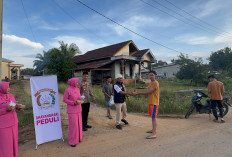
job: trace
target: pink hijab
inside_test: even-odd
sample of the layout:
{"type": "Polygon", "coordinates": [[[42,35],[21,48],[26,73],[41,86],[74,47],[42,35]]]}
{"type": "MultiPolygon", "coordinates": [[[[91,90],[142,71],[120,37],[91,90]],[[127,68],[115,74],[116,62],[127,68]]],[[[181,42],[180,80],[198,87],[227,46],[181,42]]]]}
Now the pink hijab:
{"type": "Polygon", "coordinates": [[[7,89],[9,88],[10,84],[9,82],[0,82],[0,103],[4,102],[9,101],[9,98],[11,94],[7,93],[7,89]]]}
{"type": "Polygon", "coordinates": [[[72,78],[68,80],[68,83],[70,87],[76,87],[76,86],[79,81],[79,79],[77,78],[72,78]]]}

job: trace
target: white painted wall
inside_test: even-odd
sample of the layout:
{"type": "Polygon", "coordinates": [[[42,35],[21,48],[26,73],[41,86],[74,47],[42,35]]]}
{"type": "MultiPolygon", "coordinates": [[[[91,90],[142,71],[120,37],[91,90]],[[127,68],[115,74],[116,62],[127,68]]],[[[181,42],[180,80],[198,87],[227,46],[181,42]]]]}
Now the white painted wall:
{"type": "Polygon", "coordinates": [[[158,73],[156,74],[160,74],[164,75],[166,72],[166,77],[169,78],[175,78],[175,74],[180,70],[180,66],[178,65],[170,65],[172,66],[168,65],[170,66],[166,66],[154,68],[152,69],[154,70],[158,73]]]}

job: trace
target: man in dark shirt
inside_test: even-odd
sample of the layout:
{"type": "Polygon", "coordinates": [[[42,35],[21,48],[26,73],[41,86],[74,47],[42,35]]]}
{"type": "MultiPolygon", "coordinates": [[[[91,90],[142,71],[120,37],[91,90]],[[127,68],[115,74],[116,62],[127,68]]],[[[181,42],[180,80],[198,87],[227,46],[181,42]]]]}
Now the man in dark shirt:
{"type": "Polygon", "coordinates": [[[114,88],[114,99],[116,110],[116,128],[120,130],[122,130],[122,128],[120,124],[121,109],[122,111],[122,117],[121,121],[125,124],[127,125],[128,123],[126,119],[127,112],[127,108],[125,100],[126,96],[128,99],[128,94],[125,90],[125,86],[123,84],[123,78],[121,74],[117,74],[116,78],[117,80],[117,81],[114,85],[113,90],[114,88]]]}
{"type": "Polygon", "coordinates": [[[103,86],[102,92],[104,93],[105,97],[105,99],[107,107],[107,117],[110,119],[112,119],[112,117],[110,113],[111,105],[113,104],[110,104],[110,100],[113,94],[113,90],[111,82],[112,82],[112,80],[111,76],[107,76],[106,79],[106,81],[103,86]]]}

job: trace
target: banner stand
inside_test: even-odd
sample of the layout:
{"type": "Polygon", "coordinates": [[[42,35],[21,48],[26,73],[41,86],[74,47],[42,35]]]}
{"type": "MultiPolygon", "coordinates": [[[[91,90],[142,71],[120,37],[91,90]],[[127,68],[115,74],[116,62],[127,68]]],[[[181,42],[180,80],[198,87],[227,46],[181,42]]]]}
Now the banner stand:
{"type": "Polygon", "coordinates": [[[61,139],[64,141],[62,130],[61,118],[60,113],[59,94],[58,89],[57,76],[55,75],[52,75],[48,76],[34,76],[30,78],[31,91],[32,103],[33,107],[34,123],[35,129],[36,145],[35,149],[37,150],[39,145],[45,143],[61,139]]]}
{"type": "MultiPolygon", "coordinates": [[[[36,150],[37,150],[39,145],[36,143],[35,151],[36,150]]],[[[63,135],[61,139],[57,139],[59,140],[62,140],[64,143],[64,140],[63,135]]]]}

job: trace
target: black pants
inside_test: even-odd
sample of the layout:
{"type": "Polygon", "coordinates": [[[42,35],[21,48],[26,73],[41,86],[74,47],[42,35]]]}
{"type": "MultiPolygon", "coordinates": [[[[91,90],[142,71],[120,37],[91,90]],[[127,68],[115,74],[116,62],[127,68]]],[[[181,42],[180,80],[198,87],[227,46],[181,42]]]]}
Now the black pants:
{"type": "Polygon", "coordinates": [[[213,108],[213,114],[216,120],[218,120],[218,115],[217,114],[216,107],[218,106],[220,114],[220,117],[223,118],[223,107],[221,101],[222,100],[211,100],[212,110],[213,108]]]}
{"type": "Polygon", "coordinates": [[[87,124],[88,118],[89,109],[90,107],[90,103],[83,103],[82,105],[81,103],[82,109],[82,122],[84,128],[87,124]]]}

